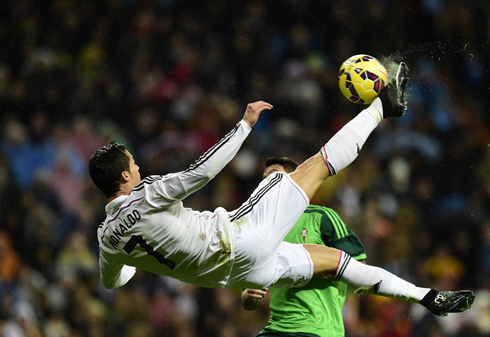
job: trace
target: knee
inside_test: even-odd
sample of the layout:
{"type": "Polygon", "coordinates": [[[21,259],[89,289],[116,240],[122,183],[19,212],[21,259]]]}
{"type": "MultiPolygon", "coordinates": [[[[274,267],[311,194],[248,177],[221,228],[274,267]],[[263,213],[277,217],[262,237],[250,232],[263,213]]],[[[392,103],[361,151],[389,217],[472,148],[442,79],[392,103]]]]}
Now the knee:
{"type": "Polygon", "coordinates": [[[341,254],[341,251],[337,249],[325,246],[312,244],[305,244],[304,247],[309,253],[313,263],[313,276],[318,277],[329,279],[333,278],[335,274],[341,254]]]}

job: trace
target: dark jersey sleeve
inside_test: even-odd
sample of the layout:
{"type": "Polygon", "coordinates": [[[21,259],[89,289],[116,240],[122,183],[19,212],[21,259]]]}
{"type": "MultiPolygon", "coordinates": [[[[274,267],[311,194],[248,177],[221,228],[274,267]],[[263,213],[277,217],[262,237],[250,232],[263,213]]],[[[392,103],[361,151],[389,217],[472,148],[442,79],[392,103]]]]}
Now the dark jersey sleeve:
{"type": "Polygon", "coordinates": [[[337,213],[332,209],[325,207],[321,207],[322,212],[321,225],[321,235],[323,243],[327,246],[342,250],[357,260],[363,260],[367,258],[364,246],[360,240],[350,228],[346,226],[346,225],[337,213]]]}

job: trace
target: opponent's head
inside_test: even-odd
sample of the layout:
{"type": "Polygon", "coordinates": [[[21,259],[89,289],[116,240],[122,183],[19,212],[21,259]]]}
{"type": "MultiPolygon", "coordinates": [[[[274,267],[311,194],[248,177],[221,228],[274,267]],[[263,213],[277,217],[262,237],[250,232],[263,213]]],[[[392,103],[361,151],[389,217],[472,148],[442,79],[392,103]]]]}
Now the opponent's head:
{"type": "Polygon", "coordinates": [[[266,160],[265,165],[265,169],[262,177],[263,179],[270,175],[271,173],[279,171],[279,172],[290,173],[295,171],[298,165],[295,161],[288,157],[271,157],[266,160]]]}
{"type": "Polygon", "coordinates": [[[122,186],[129,191],[141,180],[138,165],[136,165],[133,157],[123,144],[111,143],[97,150],[91,157],[89,161],[89,173],[94,183],[104,194],[107,199],[113,196],[118,192],[123,190],[122,186]]]}

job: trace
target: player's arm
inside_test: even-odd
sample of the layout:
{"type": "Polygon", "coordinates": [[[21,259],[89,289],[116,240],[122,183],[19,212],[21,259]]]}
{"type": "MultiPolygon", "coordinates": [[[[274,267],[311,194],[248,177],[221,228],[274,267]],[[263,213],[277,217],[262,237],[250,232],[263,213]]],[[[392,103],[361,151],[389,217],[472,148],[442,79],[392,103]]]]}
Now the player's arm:
{"type": "Polygon", "coordinates": [[[181,200],[190,194],[200,189],[218,174],[234,157],[253,127],[256,123],[261,113],[272,108],[272,105],[266,102],[260,101],[248,104],[243,118],[227,135],[200,157],[195,163],[190,166],[187,170],[165,177],[165,186],[161,192],[166,198],[171,200],[176,199],[181,200]]]}
{"type": "Polygon", "coordinates": [[[245,289],[243,290],[241,295],[242,305],[244,309],[248,311],[252,311],[257,309],[260,303],[260,302],[265,296],[267,294],[268,288],[267,288],[263,290],[257,289],[245,289]]]}
{"type": "Polygon", "coordinates": [[[109,289],[116,288],[120,287],[126,284],[134,275],[136,271],[134,267],[114,262],[115,261],[109,261],[101,249],[99,256],[99,263],[100,275],[102,282],[105,287],[109,289]]]}

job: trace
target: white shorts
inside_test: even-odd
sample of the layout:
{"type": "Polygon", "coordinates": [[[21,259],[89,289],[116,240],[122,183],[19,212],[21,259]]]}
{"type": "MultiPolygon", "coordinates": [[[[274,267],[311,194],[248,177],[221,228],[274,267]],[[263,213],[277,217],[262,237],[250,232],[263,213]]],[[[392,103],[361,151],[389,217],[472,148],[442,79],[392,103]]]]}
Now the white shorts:
{"type": "Polygon", "coordinates": [[[288,174],[277,172],[264,179],[246,202],[238,209],[229,213],[235,250],[233,266],[226,286],[232,288],[263,288],[273,285],[277,287],[298,287],[304,285],[311,279],[313,272],[313,265],[309,254],[302,245],[283,242],[285,237],[303,213],[309,203],[309,199],[304,192],[288,174]]]}

